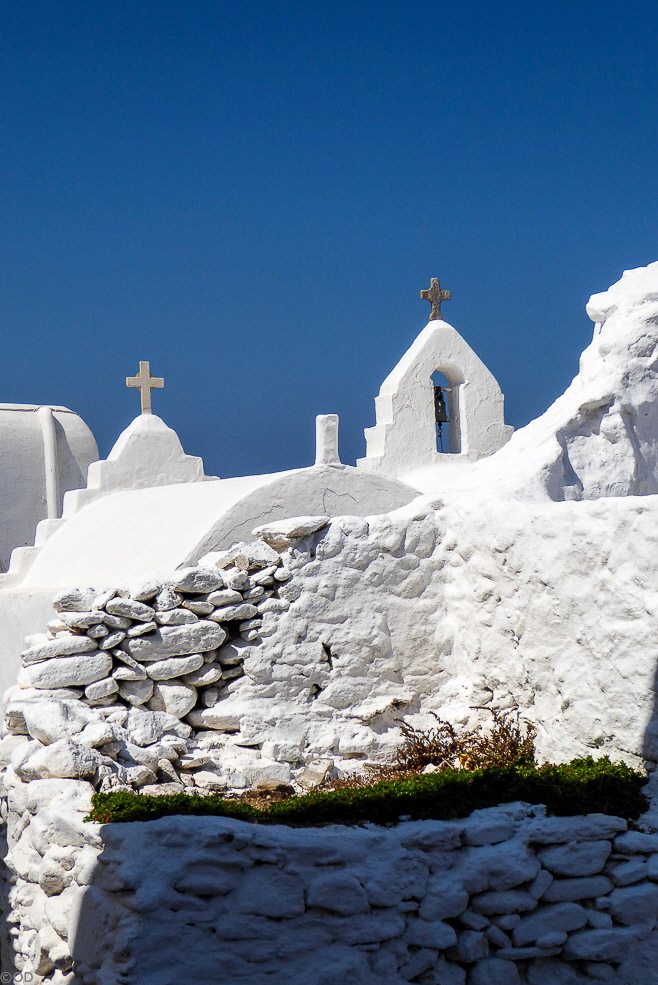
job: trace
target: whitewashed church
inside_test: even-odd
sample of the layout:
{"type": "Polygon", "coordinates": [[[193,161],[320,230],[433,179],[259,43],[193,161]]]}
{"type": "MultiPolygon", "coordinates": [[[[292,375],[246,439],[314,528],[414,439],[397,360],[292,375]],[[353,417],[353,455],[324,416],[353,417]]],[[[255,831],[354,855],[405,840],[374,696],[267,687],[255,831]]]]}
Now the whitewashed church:
{"type": "Polygon", "coordinates": [[[8,899],[13,967],[48,985],[165,985],[184,980],[232,985],[404,985],[577,985],[595,981],[634,985],[651,981],[658,955],[658,814],[653,807],[632,832],[619,817],[542,818],[539,808],[514,804],[459,822],[404,822],[389,831],[277,831],[222,818],[167,818],[141,825],[107,825],[100,831],[84,819],[93,791],[206,792],[285,786],[301,793],[333,775],[389,758],[400,742],[399,718],[424,729],[440,717],[468,726],[486,720],[492,710],[514,710],[536,727],[538,757],[556,762],[591,754],[623,761],[654,774],[658,753],[656,702],[658,590],[658,262],[629,272],[586,306],[595,330],[570,386],[541,417],[512,435],[496,380],[440,310],[449,295],[434,278],[422,296],[432,304],[429,322],[381,385],[364,455],[354,467],[340,463],[336,415],[318,417],[315,465],[272,474],[225,479],[205,475],[202,460],[186,454],[175,432],[151,411],[151,390],[162,386],[145,361],[127,384],[140,390],[142,410],[101,462],[89,427],[65,407],[0,406],[3,454],[0,460],[0,670],[5,699],[5,736],[0,740],[12,886],[8,899]]]}

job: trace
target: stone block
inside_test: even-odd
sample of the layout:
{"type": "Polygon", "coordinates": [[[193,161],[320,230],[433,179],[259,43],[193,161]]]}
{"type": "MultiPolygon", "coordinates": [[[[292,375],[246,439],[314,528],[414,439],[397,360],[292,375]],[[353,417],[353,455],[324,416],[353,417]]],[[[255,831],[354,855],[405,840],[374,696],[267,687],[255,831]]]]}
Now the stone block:
{"type": "Polygon", "coordinates": [[[65,656],[40,662],[32,665],[27,670],[31,686],[40,689],[57,689],[62,687],[79,686],[84,686],[106,677],[111,673],[112,665],[112,658],[105,653],[98,652],[75,656],[65,656]]]}
{"type": "Polygon", "coordinates": [[[658,916],[658,886],[652,882],[648,882],[631,886],[614,888],[609,894],[610,907],[609,911],[613,919],[626,925],[630,925],[646,921],[655,921],[658,916]]]}
{"type": "Polygon", "coordinates": [[[505,960],[493,957],[481,960],[471,969],[469,977],[469,985],[521,985],[521,978],[516,965],[513,961],[505,960]]]}
{"type": "Polygon", "coordinates": [[[311,882],[307,891],[307,906],[312,907],[318,907],[344,916],[368,912],[370,907],[366,891],[355,877],[346,873],[319,873],[311,882]]]}
{"type": "Polygon", "coordinates": [[[611,841],[599,841],[572,842],[543,849],[538,854],[543,866],[555,875],[561,875],[573,877],[594,875],[600,873],[604,867],[611,850],[611,841]]]}
{"type": "Polygon", "coordinates": [[[537,911],[522,919],[512,933],[514,943],[517,947],[529,944],[533,944],[546,935],[556,932],[567,933],[584,927],[587,922],[587,912],[581,905],[571,902],[542,905],[537,911]]]}
{"type": "Polygon", "coordinates": [[[564,843],[574,841],[593,841],[612,838],[620,832],[625,832],[627,828],[627,823],[624,819],[602,814],[592,814],[584,816],[539,818],[525,823],[524,832],[531,843],[550,844],[564,843]]]}
{"type": "Polygon", "coordinates": [[[123,649],[138,661],[148,662],[161,660],[165,658],[199,653],[219,647],[227,637],[225,631],[214,622],[207,620],[200,620],[192,624],[179,626],[161,627],[147,637],[140,637],[124,641],[123,649]]]}
{"type": "Polygon", "coordinates": [[[589,899],[607,895],[613,887],[611,880],[606,875],[595,875],[595,876],[560,879],[555,879],[545,892],[542,899],[547,902],[552,902],[589,899]]]}
{"type": "Polygon", "coordinates": [[[443,950],[456,944],[457,938],[455,930],[448,924],[438,920],[430,922],[420,918],[413,917],[408,919],[404,934],[404,938],[409,944],[420,947],[428,947],[443,950]]]}

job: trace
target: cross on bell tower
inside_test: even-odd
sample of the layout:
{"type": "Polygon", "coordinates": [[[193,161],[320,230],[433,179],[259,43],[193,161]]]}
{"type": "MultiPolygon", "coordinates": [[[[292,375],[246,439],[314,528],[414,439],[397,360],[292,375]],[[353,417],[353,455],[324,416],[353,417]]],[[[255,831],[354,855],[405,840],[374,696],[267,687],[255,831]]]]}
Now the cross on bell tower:
{"type": "Polygon", "coordinates": [[[152,377],[150,373],[149,361],[139,361],[139,374],[134,377],[126,377],[126,386],[130,388],[137,388],[140,390],[141,404],[141,414],[151,414],[151,390],[154,388],[164,388],[164,379],[152,377]]]}
{"type": "Polygon", "coordinates": [[[441,302],[451,298],[451,292],[448,290],[442,290],[440,286],[440,282],[438,278],[431,278],[430,283],[430,289],[420,291],[420,299],[429,301],[431,304],[430,320],[443,320],[443,316],[441,312],[441,302]]]}

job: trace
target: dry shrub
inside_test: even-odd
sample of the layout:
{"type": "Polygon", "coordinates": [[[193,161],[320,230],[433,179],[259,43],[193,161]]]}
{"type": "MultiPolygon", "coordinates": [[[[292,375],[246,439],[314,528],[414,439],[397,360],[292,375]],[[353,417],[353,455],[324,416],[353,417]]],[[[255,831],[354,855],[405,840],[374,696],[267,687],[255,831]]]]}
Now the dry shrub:
{"type": "Polygon", "coordinates": [[[519,765],[532,765],[534,761],[534,740],[537,730],[531,725],[521,721],[518,712],[491,710],[493,721],[488,731],[481,724],[472,729],[459,731],[451,724],[432,713],[438,724],[430,729],[419,729],[397,718],[403,740],[391,764],[367,764],[362,773],[348,775],[340,779],[326,782],[324,788],[339,789],[347,787],[363,787],[379,781],[401,779],[426,771],[439,771],[449,769],[477,769],[519,765]]]}

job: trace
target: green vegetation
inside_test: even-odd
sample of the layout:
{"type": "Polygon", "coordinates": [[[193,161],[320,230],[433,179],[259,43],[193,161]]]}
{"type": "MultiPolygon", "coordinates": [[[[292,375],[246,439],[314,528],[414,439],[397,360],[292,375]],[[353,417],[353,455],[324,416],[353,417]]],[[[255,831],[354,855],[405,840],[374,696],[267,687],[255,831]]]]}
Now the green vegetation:
{"type": "Polygon", "coordinates": [[[94,794],[89,820],[103,823],[149,820],[172,815],[207,815],[231,817],[247,821],[302,825],[329,823],[353,824],[367,821],[382,824],[396,823],[402,815],[416,818],[449,819],[468,816],[474,810],[516,801],[545,805],[549,813],[562,816],[591,813],[604,813],[635,820],[647,807],[649,802],[641,791],[647,777],[623,764],[612,764],[607,757],[598,760],[588,757],[560,765],[510,765],[472,770],[447,768],[432,773],[411,775],[361,786],[344,786],[338,789],[314,791],[303,796],[291,796],[262,808],[243,802],[220,797],[179,794],[153,797],[124,792],[94,794]]]}

